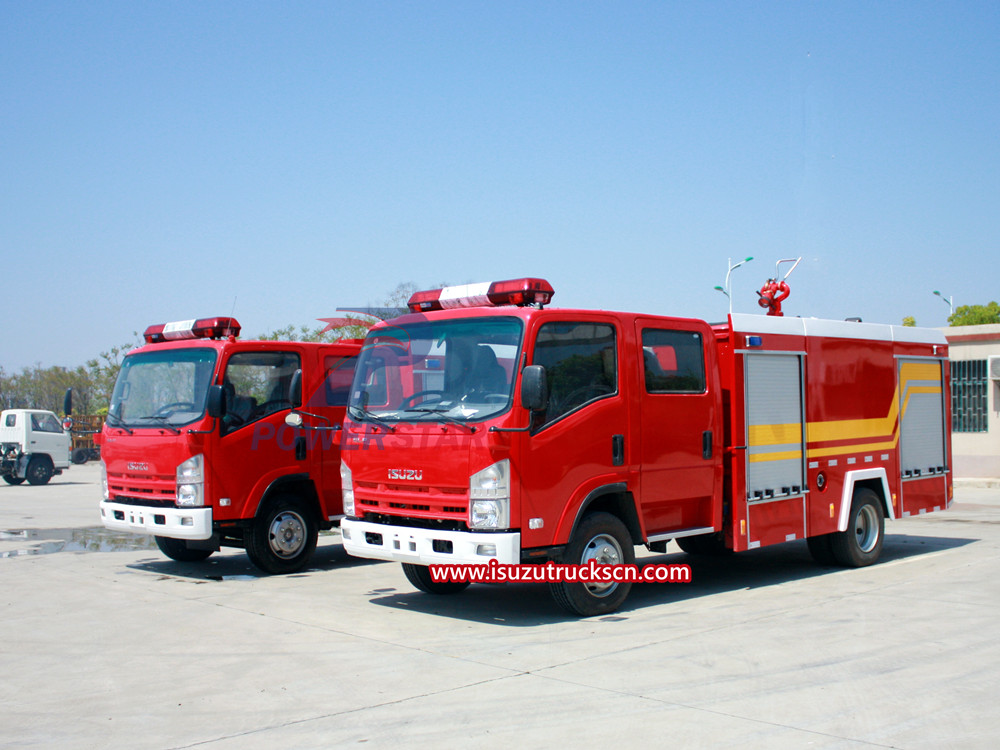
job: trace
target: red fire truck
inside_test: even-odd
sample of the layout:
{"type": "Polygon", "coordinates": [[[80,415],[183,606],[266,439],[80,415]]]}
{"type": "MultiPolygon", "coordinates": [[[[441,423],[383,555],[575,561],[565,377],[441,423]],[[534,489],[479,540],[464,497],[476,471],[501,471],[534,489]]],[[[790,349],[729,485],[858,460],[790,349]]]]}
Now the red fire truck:
{"type": "Polygon", "coordinates": [[[267,573],[288,573],[306,566],[316,546],[318,530],[332,528],[342,518],[339,461],[340,431],[360,341],[348,340],[332,344],[238,340],[240,325],[234,318],[218,317],[150,326],[144,333],[145,345],[130,352],[123,360],[101,436],[104,499],[100,507],[103,524],[109,529],[153,535],[160,550],[171,559],[194,562],[205,559],[222,546],[244,547],[253,564],[267,573]],[[300,426],[287,425],[284,420],[295,405],[300,426]]]}
{"type": "MultiPolygon", "coordinates": [[[[498,563],[633,564],[636,544],[662,553],[670,539],[690,553],[742,551],[806,537],[813,556],[824,563],[863,567],[876,561],[882,548],[884,521],[947,507],[951,494],[947,344],[943,334],[932,330],[840,321],[737,314],[714,326],[700,320],[615,312],[545,308],[554,291],[545,280],[527,278],[415,293],[408,303],[412,313],[371,328],[359,360],[344,427],[342,467],[345,518],[341,527],[345,549],[355,556],[400,561],[410,582],[427,593],[453,593],[468,584],[432,577],[428,565],[498,563]]],[[[628,595],[629,583],[552,582],[552,595],[566,610],[585,616],[614,611],[628,595]]]]}

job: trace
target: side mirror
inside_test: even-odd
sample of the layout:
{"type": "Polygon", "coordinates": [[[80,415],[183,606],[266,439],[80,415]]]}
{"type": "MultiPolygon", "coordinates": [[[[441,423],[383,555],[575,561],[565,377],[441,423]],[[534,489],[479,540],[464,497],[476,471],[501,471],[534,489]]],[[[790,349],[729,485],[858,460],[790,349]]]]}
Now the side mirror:
{"type": "Polygon", "coordinates": [[[289,386],[289,400],[293,409],[302,406],[302,369],[297,369],[292,376],[289,386]]]}
{"type": "Polygon", "coordinates": [[[538,365],[533,365],[523,368],[521,376],[521,403],[524,408],[533,411],[542,411],[547,407],[548,395],[548,390],[546,372],[544,366],[538,365]]]}
{"type": "Polygon", "coordinates": [[[65,393],[64,399],[63,410],[65,416],[69,417],[72,413],[72,388],[68,388],[65,393]]]}
{"type": "Polygon", "coordinates": [[[207,399],[207,411],[210,417],[219,418],[225,416],[227,409],[227,397],[225,387],[221,385],[213,385],[209,387],[207,399]]]}

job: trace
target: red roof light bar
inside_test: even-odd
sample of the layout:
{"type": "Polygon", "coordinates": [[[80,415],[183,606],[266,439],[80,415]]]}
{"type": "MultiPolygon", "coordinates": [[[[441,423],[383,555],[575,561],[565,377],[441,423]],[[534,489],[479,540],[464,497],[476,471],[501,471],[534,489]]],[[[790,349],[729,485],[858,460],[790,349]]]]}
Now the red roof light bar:
{"type": "Polygon", "coordinates": [[[240,335],[241,327],[236,318],[226,317],[215,317],[174,322],[149,326],[143,334],[146,343],[151,344],[174,340],[207,338],[214,339],[240,335]]]}
{"type": "Polygon", "coordinates": [[[543,279],[533,278],[522,278],[510,280],[469,284],[416,292],[410,298],[407,304],[410,311],[414,313],[468,307],[514,305],[522,306],[529,305],[542,306],[549,303],[555,291],[550,283],[543,279]]]}

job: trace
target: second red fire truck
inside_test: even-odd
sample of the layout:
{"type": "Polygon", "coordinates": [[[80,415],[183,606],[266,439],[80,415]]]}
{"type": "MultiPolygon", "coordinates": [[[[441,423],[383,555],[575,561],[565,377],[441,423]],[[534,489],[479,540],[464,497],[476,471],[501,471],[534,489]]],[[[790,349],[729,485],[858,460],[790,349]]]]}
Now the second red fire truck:
{"type": "Polygon", "coordinates": [[[219,317],[150,326],[144,333],[145,345],[129,353],[123,360],[101,437],[104,499],[100,506],[103,524],[109,529],[152,535],[163,554],[178,561],[201,561],[223,546],[244,547],[254,565],[268,573],[288,573],[307,565],[316,546],[318,531],[338,524],[342,514],[339,462],[340,430],[360,342],[317,343],[238,340],[241,325],[232,318],[219,317]],[[297,407],[298,427],[284,423],[292,407],[297,407]]]}
{"type": "MultiPolygon", "coordinates": [[[[820,562],[860,567],[877,561],[883,544],[884,521],[948,507],[951,498],[948,346],[941,332],[856,322],[732,314],[725,323],[630,313],[546,308],[554,289],[542,279],[527,278],[416,293],[409,301],[410,314],[372,327],[360,357],[348,409],[341,458],[345,519],[341,526],[346,551],[356,556],[399,561],[414,586],[430,593],[453,593],[468,585],[432,577],[428,565],[506,563],[633,564],[637,544],[659,552],[672,539],[688,552],[742,551],[804,538],[820,562]]],[[[567,610],[585,616],[615,611],[629,594],[629,582],[551,582],[553,597],[567,610]]]]}

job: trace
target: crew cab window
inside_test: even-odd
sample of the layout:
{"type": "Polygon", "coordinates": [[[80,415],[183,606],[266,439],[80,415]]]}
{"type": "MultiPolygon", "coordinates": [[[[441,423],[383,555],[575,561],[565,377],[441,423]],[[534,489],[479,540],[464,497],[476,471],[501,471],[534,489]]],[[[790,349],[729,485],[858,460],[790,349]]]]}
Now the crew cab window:
{"type": "Polygon", "coordinates": [[[330,356],[325,359],[326,372],[325,383],[325,405],[330,406],[346,406],[349,398],[354,372],[357,360],[357,356],[330,356]]]}
{"type": "Polygon", "coordinates": [[[644,329],[642,335],[645,389],[649,393],[703,393],[705,389],[704,353],[701,334],[695,332],[678,330],[644,329]]]}
{"type": "Polygon", "coordinates": [[[615,330],[612,325],[589,322],[553,322],[544,324],[540,329],[536,340],[532,364],[545,366],[549,393],[548,405],[544,417],[543,426],[592,401],[617,393],[617,355],[615,330]]]}
{"type": "Polygon", "coordinates": [[[31,414],[32,429],[35,431],[53,433],[62,433],[63,431],[59,421],[51,414],[31,414]]]}
{"type": "Polygon", "coordinates": [[[232,355],[226,367],[223,384],[227,394],[226,414],[223,421],[228,432],[290,407],[289,388],[293,373],[300,368],[300,358],[296,353],[271,351],[267,352],[242,352],[232,355]]]}
{"type": "Polygon", "coordinates": [[[16,414],[7,414],[6,417],[5,426],[12,427],[16,426],[16,414]]]}

